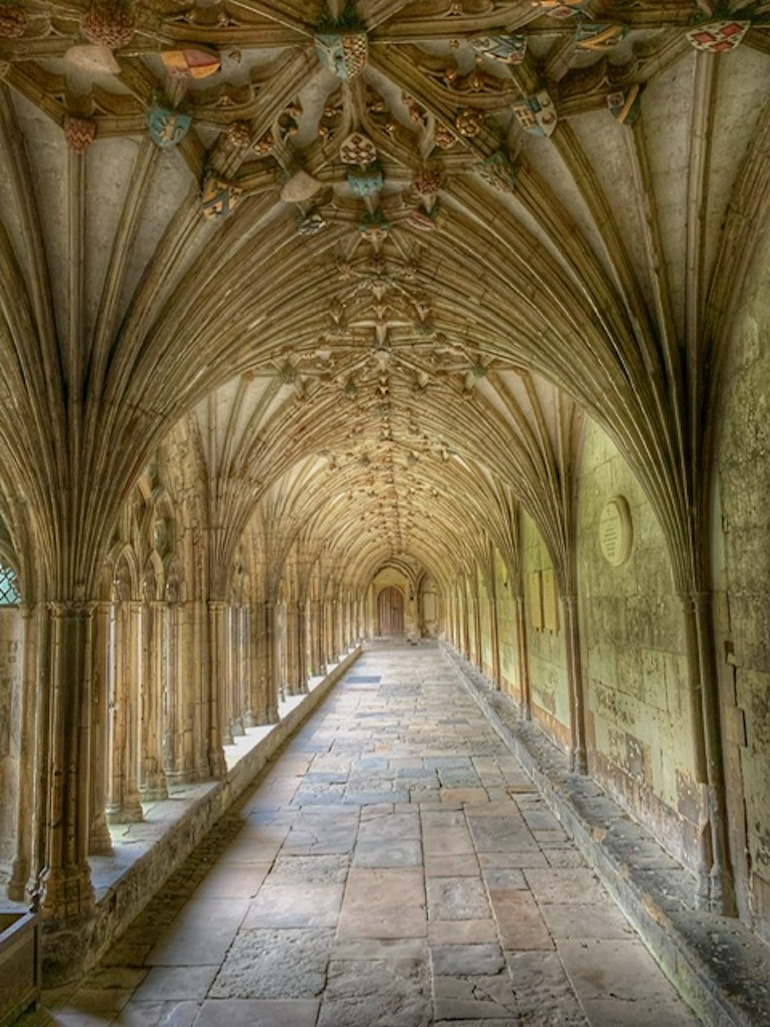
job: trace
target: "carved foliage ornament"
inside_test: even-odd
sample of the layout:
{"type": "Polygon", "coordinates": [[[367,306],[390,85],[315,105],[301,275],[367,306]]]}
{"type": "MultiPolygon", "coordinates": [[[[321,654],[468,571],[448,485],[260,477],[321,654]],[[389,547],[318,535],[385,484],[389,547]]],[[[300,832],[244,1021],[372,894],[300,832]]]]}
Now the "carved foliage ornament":
{"type": "Polygon", "coordinates": [[[456,115],[455,122],[456,127],[461,136],[468,138],[472,138],[478,136],[484,128],[485,121],[483,111],[475,108],[465,108],[456,115]]]}
{"type": "Polygon", "coordinates": [[[478,164],[476,169],[482,178],[500,192],[514,192],[518,169],[511,161],[506,152],[502,150],[498,150],[478,164]]]}

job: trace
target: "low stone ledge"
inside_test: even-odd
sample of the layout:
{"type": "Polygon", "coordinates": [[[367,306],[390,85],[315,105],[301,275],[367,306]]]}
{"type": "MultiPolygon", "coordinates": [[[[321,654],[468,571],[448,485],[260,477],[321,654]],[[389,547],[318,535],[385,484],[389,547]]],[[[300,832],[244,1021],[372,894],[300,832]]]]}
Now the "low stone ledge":
{"type": "Polygon", "coordinates": [[[557,818],[588,861],[675,987],[708,1027],[753,1027],[770,1023],[770,949],[738,920],[696,909],[696,879],[656,842],[653,836],[616,803],[590,778],[570,772],[566,756],[532,723],[521,718],[512,699],[494,689],[488,679],[447,645],[442,646],[444,653],[495,730],[516,755],[557,818]]]}
{"type": "Polygon", "coordinates": [[[90,969],[119,937],[222,816],[233,806],[280,747],[318,706],[332,688],[360,656],[362,649],[358,645],[306,694],[291,698],[292,706],[280,721],[268,728],[247,751],[240,753],[223,779],[170,787],[169,799],[145,805],[146,820],[123,827],[128,844],[117,844],[115,855],[92,857],[91,861],[96,900],[96,913],[88,922],[79,924],[81,959],[73,960],[72,924],[67,921],[46,923],[43,948],[43,981],[45,988],[64,984],[90,969]]]}

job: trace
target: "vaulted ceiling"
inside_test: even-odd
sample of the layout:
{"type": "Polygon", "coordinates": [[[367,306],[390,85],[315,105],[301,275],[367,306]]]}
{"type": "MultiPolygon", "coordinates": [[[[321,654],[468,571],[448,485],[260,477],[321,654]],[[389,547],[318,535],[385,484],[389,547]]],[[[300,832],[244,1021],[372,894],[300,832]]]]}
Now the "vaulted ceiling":
{"type": "Polygon", "coordinates": [[[183,418],[201,435],[225,558],[257,510],[365,577],[390,558],[410,555],[439,575],[455,571],[491,539],[504,554],[511,549],[516,500],[535,518],[553,552],[569,564],[571,471],[581,418],[587,413],[609,432],[639,475],[670,537],[680,544],[683,575],[694,557],[686,537],[699,496],[693,456],[705,442],[714,374],[756,242],[766,222],[770,181],[770,2],[720,4],[691,0],[559,3],[524,0],[362,0],[356,4],[250,0],[29,0],[0,3],[0,390],[0,469],[6,522],[21,524],[20,507],[34,509],[42,546],[65,589],[94,576],[83,553],[103,551],[119,509],[154,447],[183,418]]]}

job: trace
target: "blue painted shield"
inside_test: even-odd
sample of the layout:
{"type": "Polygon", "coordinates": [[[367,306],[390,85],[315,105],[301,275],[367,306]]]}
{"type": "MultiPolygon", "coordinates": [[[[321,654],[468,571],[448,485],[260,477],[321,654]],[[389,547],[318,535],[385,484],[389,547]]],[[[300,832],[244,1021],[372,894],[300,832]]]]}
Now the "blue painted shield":
{"type": "Polygon", "coordinates": [[[147,122],[151,139],[160,149],[171,149],[180,144],[189,131],[193,121],[191,116],[156,104],[149,110],[147,116],[147,122]]]}

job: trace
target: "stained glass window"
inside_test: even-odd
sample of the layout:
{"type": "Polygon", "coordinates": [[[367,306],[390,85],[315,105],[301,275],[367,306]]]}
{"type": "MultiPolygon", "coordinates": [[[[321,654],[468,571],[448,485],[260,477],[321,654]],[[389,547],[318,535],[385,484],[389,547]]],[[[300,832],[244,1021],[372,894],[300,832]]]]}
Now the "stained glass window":
{"type": "Polygon", "coordinates": [[[20,601],[20,596],[18,588],[18,580],[16,572],[11,568],[0,563],[0,605],[18,605],[20,601]]]}

